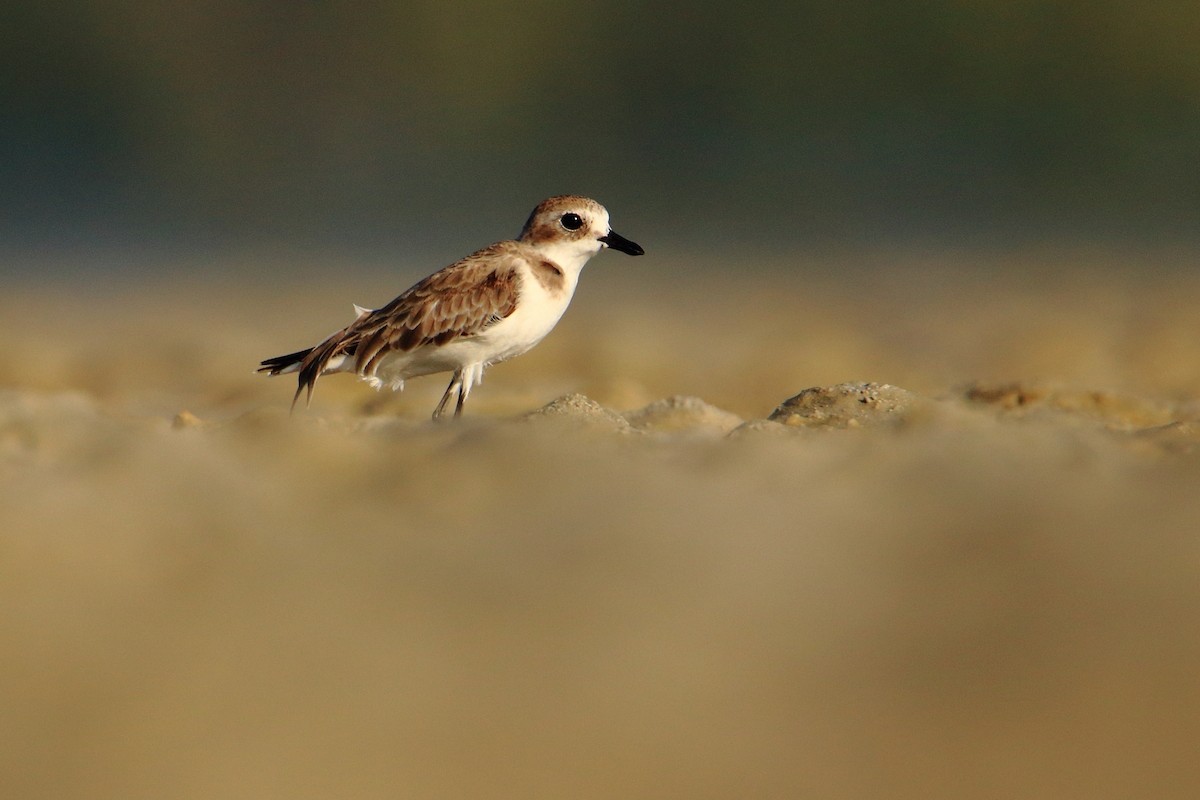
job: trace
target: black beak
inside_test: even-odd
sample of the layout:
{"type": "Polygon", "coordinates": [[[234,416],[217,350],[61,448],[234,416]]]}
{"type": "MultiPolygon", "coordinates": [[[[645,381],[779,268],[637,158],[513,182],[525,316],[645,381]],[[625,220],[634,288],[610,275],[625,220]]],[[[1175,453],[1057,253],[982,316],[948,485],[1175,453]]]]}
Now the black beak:
{"type": "Polygon", "coordinates": [[[643,248],[637,244],[621,236],[615,232],[611,231],[606,235],[598,239],[609,247],[632,256],[639,256],[644,254],[643,248]]]}

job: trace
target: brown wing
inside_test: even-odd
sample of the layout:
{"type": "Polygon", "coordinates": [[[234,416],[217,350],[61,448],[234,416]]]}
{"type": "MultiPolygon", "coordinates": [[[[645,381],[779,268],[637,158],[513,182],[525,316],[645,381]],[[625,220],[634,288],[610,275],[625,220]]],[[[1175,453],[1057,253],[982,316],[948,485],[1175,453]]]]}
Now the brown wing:
{"type": "Polygon", "coordinates": [[[516,306],[520,279],[516,267],[516,243],[502,242],[477,252],[419,282],[384,307],[364,315],[314,348],[302,362],[296,397],[307,387],[309,399],[316,381],[331,359],[341,355],[354,356],[356,373],[364,375],[373,375],[383,357],[394,351],[406,352],[424,345],[443,345],[456,339],[473,336],[513,313],[516,306]]]}

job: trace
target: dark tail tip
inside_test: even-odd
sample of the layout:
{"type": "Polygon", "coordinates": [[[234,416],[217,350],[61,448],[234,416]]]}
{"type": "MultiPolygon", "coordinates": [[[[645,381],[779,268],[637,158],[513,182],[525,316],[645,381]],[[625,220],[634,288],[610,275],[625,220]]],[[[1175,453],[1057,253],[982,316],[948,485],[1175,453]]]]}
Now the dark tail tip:
{"type": "Polygon", "coordinates": [[[261,362],[256,372],[266,373],[270,375],[278,375],[289,368],[302,362],[307,355],[311,352],[313,348],[307,349],[284,355],[269,358],[261,362]]]}

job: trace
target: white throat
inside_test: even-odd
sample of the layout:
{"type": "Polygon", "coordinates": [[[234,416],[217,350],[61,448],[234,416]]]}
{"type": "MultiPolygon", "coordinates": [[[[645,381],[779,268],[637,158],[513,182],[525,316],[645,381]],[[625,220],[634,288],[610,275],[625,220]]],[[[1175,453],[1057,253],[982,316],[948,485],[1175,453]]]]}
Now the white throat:
{"type": "Polygon", "coordinates": [[[587,239],[572,241],[558,241],[541,245],[536,249],[545,257],[559,266],[572,281],[576,280],[584,265],[603,248],[603,244],[595,239],[587,239]]]}

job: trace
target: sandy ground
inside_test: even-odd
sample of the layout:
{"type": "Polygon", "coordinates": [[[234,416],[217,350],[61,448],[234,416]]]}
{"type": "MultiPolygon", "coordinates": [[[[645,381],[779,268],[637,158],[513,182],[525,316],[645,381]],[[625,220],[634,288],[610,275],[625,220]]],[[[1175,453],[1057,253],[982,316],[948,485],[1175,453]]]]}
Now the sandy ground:
{"type": "Polygon", "coordinates": [[[191,264],[191,277],[39,282],[35,265],[0,296],[0,790],[8,798],[734,798],[1195,797],[1200,790],[1200,438],[1200,282],[1184,257],[1058,255],[779,260],[770,271],[604,256],[588,268],[576,302],[556,332],[534,352],[489,372],[459,426],[427,422],[445,381],[423,378],[395,397],[342,376],[321,381],[312,408],[287,416],[293,382],[251,374],[257,360],[305,345],[347,321],[351,302],[379,305],[420,275],[322,263],[356,288],[348,291],[313,266],[280,267],[278,285],[239,276],[239,264],[191,264]],[[966,385],[989,387],[973,402],[905,424],[835,430],[761,425],[731,437],[714,427],[615,435],[598,426],[525,422],[515,418],[571,391],[625,413],[674,395],[696,396],[742,420],[758,420],[800,389],[857,380],[896,384],[927,398],[963,398],[966,385]]]}

